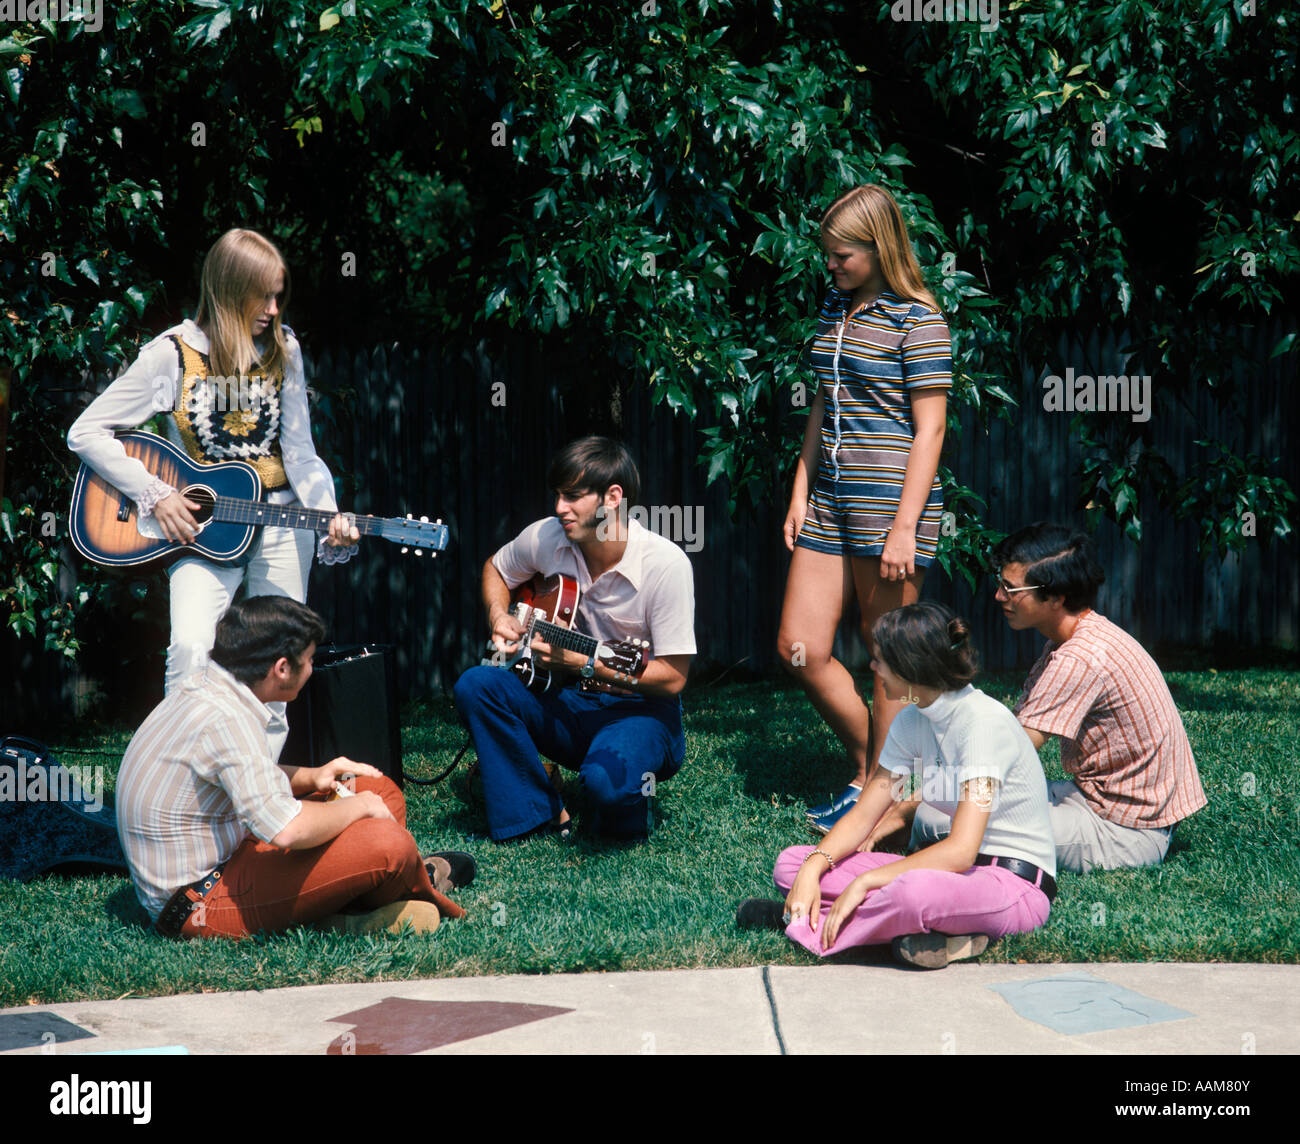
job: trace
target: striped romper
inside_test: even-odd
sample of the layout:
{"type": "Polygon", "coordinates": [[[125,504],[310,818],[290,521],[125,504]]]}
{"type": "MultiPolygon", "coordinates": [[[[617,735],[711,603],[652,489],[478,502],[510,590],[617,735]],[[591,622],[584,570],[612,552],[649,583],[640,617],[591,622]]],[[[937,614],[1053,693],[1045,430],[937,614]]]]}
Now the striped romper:
{"type": "MultiPolygon", "coordinates": [[[[798,544],[815,551],[864,557],[880,556],[898,508],[914,432],[910,391],[951,387],[951,346],[949,330],[941,314],[923,303],[904,299],[887,290],[846,321],[850,295],[833,287],[821,307],[811,357],[825,400],[819,467],[798,544]]],[[[915,566],[929,567],[936,554],[943,501],[937,473],[917,528],[915,566]]]]}

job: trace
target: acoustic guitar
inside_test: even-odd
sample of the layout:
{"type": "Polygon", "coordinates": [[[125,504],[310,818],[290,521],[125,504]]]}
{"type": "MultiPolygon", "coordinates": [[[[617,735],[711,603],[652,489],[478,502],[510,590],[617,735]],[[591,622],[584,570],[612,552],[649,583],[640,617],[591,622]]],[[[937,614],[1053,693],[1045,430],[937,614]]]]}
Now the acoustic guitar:
{"type": "MultiPolygon", "coordinates": [[[[489,656],[482,660],[483,665],[506,668],[515,672],[530,690],[542,694],[565,686],[565,673],[552,671],[536,662],[531,643],[535,636],[554,647],[576,651],[589,659],[593,656],[620,675],[630,685],[643,674],[652,656],[649,641],[637,639],[603,642],[572,627],[577,618],[580,590],[573,578],[557,573],[547,578],[539,574],[515,590],[511,596],[515,618],[525,630],[513,653],[500,652],[492,641],[488,641],[489,656]]],[[[629,689],[593,677],[579,680],[581,690],[631,694],[629,689]]]]}
{"type": "MultiPolygon", "coordinates": [[[[276,505],[263,502],[261,480],[253,466],[239,460],[198,465],[173,443],[149,432],[135,430],[117,434],[128,455],[142,462],[146,469],[201,507],[193,514],[200,524],[197,537],[188,544],[167,540],[152,515],[142,520],[133,501],[83,462],[74,483],[70,513],[70,536],[75,547],[84,557],[103,565],[120,567],[140,565],[165,556],[195,554],[217,562],[235,562],[243,557],[261,527],[271,525],[326,533],[335,513],[292,505],[276,505]]],[[[448,528],[439,521],[388,518],[347,514],[362,536],[379,536],[421,556],[425,550],[434,556],[448,545],[448,528]]]]}

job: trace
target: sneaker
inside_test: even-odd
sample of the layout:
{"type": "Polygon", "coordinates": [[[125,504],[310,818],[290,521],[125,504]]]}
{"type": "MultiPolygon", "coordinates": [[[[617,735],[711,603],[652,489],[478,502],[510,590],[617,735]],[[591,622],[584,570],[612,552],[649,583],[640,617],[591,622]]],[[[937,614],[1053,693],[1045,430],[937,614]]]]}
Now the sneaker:
{"type": "Polygon", "coordinates": [[[807,816],[811,819],[817,819],[827,817],[855,803],[863,790],[861,786],[851,783],[840,796],[829,803],[807,810],[807,816]]]}
{"type": "Polygon", "coordinates": [[[443,851],[424,856],[423,860],[431,882],[440,893],[447,894],[471,884],[476,876],[476,863],[473,857],[467,853],[452,851],[443,851]]]}
{"type": "Polygon", "coordinates": [[[384,932],[398,933],[409,927],[412,933],[431,933],[439,927],[441,916],[437,906],[430,902],[411,899],[394,901],[369,912],[353,914],[337,914],[324,919],[321,924],[326,929],[351,935],[360,935],[384,932]]]}
{"type": "Polygon", "coordinates": [[[926,969],[942,969],[952,961],[963,960],[977,957],[984,952],[990,942],[988,936],[983,934],[954,935],[932,932],[928,933],[906,935],[895,938],[891,944],[893,954],[898,960],[926,969]]]}
{"type": "Polygon", "coordinates": [[[856,803],[856,799],[840,805],[838,809],[826,815],[818,817],[810,817],[810,825],[817,833],[824,834],[829,832],[835,824],[849,812],[856,803]]]}
{"type": "Polygon", "coordinates": [[[739,906],[736,913],[736,923],[738,927],[746,929],[774,929],[783,931],[786,924],[784,919],[785,905],[784,901],[765,899],[751,898],[743,901],[739,906]]]}

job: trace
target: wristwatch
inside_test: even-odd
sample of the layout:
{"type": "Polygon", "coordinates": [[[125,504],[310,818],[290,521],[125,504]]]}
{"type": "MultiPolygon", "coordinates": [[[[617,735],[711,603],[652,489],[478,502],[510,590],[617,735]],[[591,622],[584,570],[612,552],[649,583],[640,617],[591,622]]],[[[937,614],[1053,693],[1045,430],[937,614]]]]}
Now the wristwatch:
{"type": "Polygon", "coordinates": [[[596,657],[594,653],[589,657],[587,662],[580,670],[581,677],[585,679],[589,679],[593,677],[595,673],[595,667],[596,657]]]}

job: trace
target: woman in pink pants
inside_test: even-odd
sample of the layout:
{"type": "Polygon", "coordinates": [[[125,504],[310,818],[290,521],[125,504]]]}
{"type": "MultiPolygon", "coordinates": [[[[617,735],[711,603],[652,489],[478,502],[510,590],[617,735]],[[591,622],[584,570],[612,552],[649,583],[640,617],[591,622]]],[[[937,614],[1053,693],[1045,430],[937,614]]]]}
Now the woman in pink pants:
{"type": "Polygon", "coordinates": [[[784,903],[749,900],[737,911],[740,925],[781,922],[788,937],[822,957],[856,946],[891,943],[899,959],[931,969],[983,952],[990,938],[1035,929],[1046,922],[1055,892],[1055,848],[1051,832],[1045,774],[1030,740],[1008,708],[971,686],[977,667],[967,624],[942,604],[927,602],[905,606],[882,615],[872,629],[873,668],[891,698],[908,703],[893,722],[880,757],[881,768],[857,802],[817,846],[788,847],[777,859],[773,880],[787,895],[784,903]],[[951,834],[907,857],[859,851],[894,802],[928,802],[952,818],[951,834]]]}

